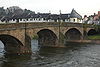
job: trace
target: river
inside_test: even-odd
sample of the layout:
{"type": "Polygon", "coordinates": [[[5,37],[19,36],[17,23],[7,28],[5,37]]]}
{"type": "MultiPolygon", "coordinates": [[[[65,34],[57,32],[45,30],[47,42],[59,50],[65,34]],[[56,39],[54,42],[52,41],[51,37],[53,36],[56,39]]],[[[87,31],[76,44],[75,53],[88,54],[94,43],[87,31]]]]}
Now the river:
{"type": "Polygon", "coordinates": [[[4,54],[4,48],[3,50],[4,46],[3,47],[2,43],[0,43],[1,47],[0,48],[0,67],[100,67],[100,44],[87,44],[83,43],[85,44],[79,43],[70,43],[66,44],[66,48],[57,48],[47,47],[43,47],[39,48],[38,45],[38,41],[36,40],[32,40],[32,53],[33,51],[32,55],[27,55],[15,56],[17,55],[13,56],[9,56],[4,54]]]}

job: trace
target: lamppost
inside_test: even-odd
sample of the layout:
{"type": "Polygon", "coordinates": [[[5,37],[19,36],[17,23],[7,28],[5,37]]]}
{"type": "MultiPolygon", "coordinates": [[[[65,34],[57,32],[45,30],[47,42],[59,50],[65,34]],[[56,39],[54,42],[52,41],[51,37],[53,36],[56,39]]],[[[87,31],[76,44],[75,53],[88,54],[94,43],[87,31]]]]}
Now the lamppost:
{"type": "Polygon", "coordinates": [[[26,44],[26,17],[25,20],[25,24],[24,22],[25,26],[25,46],[26,44]]]}
{"type": "Polygon", "coordinates": [[[59,44],[60,42],[60,37],[61,39],[60,33],[61,35],[60,31],[61,21],[61,9],[60,12],[59,10],[60,14],[58,18],[59,26],[59,44]]]}
{"type": "Polygon", "coordinates": [[[25,38],[26,40],[26,36],[27,32],[26,34],[27,26],[27,20],[30,13],[28,13],[25,18],[25,38]]]}

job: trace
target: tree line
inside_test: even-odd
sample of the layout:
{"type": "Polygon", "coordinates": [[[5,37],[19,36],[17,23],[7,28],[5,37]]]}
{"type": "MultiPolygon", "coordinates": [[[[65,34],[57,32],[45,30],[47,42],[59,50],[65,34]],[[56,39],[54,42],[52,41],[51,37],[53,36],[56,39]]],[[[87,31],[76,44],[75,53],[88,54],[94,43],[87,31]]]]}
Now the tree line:
{"type": "Polygon", "coordinates": [[[9,20],[13,19],[17,19],[18,20],[19,18],[23,18],[24,16],[24,19],[26,15],[27,16],[29,14],[35,14],[35,12],[27,9],[21,9],[21,8],[17,6],[14,6],[4,9],[4,7],[0,7],[0,19],[3,23],[5,20],[5,22],[9,22],[9,20]]]}

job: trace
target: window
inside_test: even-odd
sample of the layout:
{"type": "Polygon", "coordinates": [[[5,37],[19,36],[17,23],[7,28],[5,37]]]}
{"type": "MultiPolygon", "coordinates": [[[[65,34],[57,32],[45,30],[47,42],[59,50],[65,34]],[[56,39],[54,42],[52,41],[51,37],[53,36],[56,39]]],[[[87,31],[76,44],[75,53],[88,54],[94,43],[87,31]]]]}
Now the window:
{"type": "Polygon", "coordinates": [[[63,19],[63,22],[65,22],[65,19],[63,19]]]}
{"type": "Polygon", "coordinates": [[[25,19],[22,20],[25,21],[25,19]]]}
{"type": "Polygon", "coordinates": [[[46,20],[44,17],[43,20],[46,20]]]}
{"type": "Polygon", "coordinates": [[[22,19],[19,20],[22,21],[22,19]]]}
{"type": "Polygon", "coordinates": [[[15,19],[12,20],[15,21],[15,19]]]}
{"type": "Polygon", "coordinates": [[[27,21],[29,20],[27,19],[26,19],[27,21]]]}
{"type": "Polygon", "coordinates": [[[75,22],[75,19],[72,20],[75,22]]]}
{"type": "Polygon", "coordinates": [[[39,22],[41,20],[39,17],[39,22]]]}
{"type": "Polygon", "coordinates": [[[31,21],[33,21],[32,17],[30,20],[31,21]]]}

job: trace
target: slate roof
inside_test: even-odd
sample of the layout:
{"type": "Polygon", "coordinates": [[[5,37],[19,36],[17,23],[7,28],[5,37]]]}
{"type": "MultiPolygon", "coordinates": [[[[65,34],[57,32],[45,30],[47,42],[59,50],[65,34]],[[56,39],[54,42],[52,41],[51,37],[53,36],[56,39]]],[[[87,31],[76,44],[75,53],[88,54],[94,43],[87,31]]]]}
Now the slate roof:
{"type": "Polygon", "coordinates": [[[60,16],[56,14],[51,14],[50,17],[53,21],[54,20],[60,19],[60,16]]]}
{"type": "Polygon", "coordinates": [[[70,18],[70,14],[61,14],[60,17],[62,20],[69,19],[70,18]]]}
{"type": "Polygon", "coordinates": [[[39,13],[38,15],[42,18],[46,18],[51,14],[49,13],[39,13]]]}
{"type": "Polygon", "coordinates": [[[73,8],[72,11],[70,15],[70,18],[75,18],[82,19],[82,16],[77,13],[73,8]]]}
{"type": "Polygon", "coordinates": [[[72,11],[73,12],[66,14],[58,14],[44,13],[36,13],[38,14],[32,13],[25,13],[23,12],[22,14],[18,15],[11,15],[13,16],[9,18],[8,16],[2,17],[2,20],[7,18],[8,19],[22,19],[35,18],[44,18],[46,20],[50,20],[48,19],[55,20],[63,20],[71,18],[77,18],[82,19],[82,16],[77,13],[73,8],[72,11]]]}

